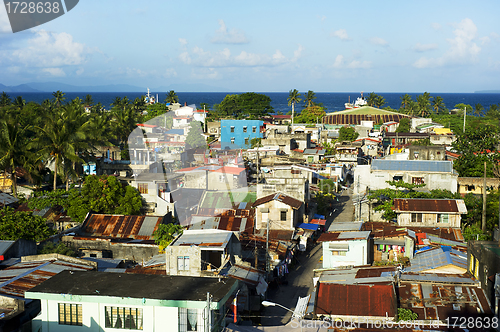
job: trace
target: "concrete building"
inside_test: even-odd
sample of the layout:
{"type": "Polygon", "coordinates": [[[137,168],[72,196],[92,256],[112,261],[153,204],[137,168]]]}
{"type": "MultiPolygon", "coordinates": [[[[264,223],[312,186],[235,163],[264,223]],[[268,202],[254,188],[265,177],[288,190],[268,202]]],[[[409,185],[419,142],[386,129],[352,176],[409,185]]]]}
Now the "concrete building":
{"type": "Polygon", "coordinates": [[[357,266],[370,264],[370,258],[369,242],[370,231],[359,231],[355,232],[341,232],[323,233],[317,241],[322,243],[323,257],[323,261],[322,265],[323,269],[336,268],[342,266],[357,266]]]}
{"type": "Polygon", "coordinates": [[[302,223],[305,209],[303,201],[298,200],[290,196],[280,193],[277,193],[258,198],[253,205],[256,210],[256,229],[263,229],[267,228],[275,230],[294,230],[296,226],[302,223]]]}
{"type": "Polygon", "coordinates": [[[265,177],[265,183],[257,183],[257,197],[261,197],[271,195],[277,192],[282,192],[300,201],[309,202],[310,198],[310,190],[309,186],[310,184],[308,180],[302,177],[289,177],[265,177]]]}
{"type": "Polygon", "coordinates": [[[194,331],[207,332],[221,329],[225,326],[224,319],[225,313],[229,308],[228,304],[238,289],[238,281],[231,279],[203,278],[128,273],[82,272],[67,272],[59,274],[40,285],[31,289],[26,295],[33,299],[38,299],[41,303],[41,314],[33,320],[33,331],[69,332],[74,331],[114,331],[118,329],[127,329],[149,331],[166,331],[179,332],[194,331]],[[210,309],[207,308],[207,293],[210,293],[210,309]]]}
{"type": "Polygon", "coordinates": [[[235,264],[236,258],[241,256],[241,246],[239,241],[232,231],[220,230],[215,230],[186,230],[165,249],[167,262],[166,267],[167,275],[190,276],[215,276],[228,262],[235,264]]]}
{"type": "Polygon", "coordinates": [[[463,200],[451,199],[407,199],[397,198],[393,200],[394,207],[394,211],[397,215],[397,222],[399,226],[426,227],[444,227],[461,228],[461,214],[467,214],[467,209],[463,200]]]}
{"type": "Polygon", "coordinates": [[[241,149],[239,148],[247,149],[251,147],[251,140],[255,138],[263,138],[263,121],[259,120],[221,120],[221,149],[241,149]]]}
{"type": "Polygon", "coordinates": [[[368,190],[375,190],[389,188],[394,189],[385,181],[397,181],[401,180],[407,183],[420,184],[426,184],[423,188],[415,189],[422,191],[428,191],[436,189],[445,189],[449,190],[453,193],[457,192],[458,175],[453,169],[452,161],[403,160],[393,160],[373,159],[371,165],[365,165],[357,166],[354,171],[354,194],[364,193],[368,190]]]}
{"type": "Polygon", "coordinates": [[[424,146],[410,145],[408,148],[409,152],[408,157],[409,160],[431,160],[442,161],[446,159],[445,154],[446,150],[444,146],[424,146]]]}

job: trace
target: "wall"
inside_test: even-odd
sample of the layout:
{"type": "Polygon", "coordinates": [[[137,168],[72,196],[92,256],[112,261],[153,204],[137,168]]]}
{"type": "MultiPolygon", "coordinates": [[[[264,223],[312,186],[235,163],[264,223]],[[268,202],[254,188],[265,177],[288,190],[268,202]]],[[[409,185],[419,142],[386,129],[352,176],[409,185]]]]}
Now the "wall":
{"type": "Polygon", "coordinates": [[[201,276],[201,248],[197,246],[170,246],[165,249],[166,253],[166,262],[167,275],[197,276],[201,276]],[[189,270],[185,271],[178,270],[178,265],[177,256],[189,256],[189,270]]]}
{"type": "Polygon", "coordinates": [[[445,148],[442,146],[419,146],[409,145],[409,160],[436,160],[440,161],[445,160],[445,148]]]}
{"type": "MultiPolygon", "coordinates": [[[[422,214],[422,222],[412,222],[411,217],[412,213],[399,213],[397,219],[398,225],[402,226],[435,227],[449,227],[460,228],[461,224],[461,215],[457,214],[448,214],[449,218],[449,222],[447,223],[438,222],[437,219],[438,214],[434,213],[422,214]]],[[[447,214],[446,212],[442,214],[447,214]]]]}
{"type": "Polygon", "coordinates": [[[226,147],[233,148],[250,148],[250,142],[252,138],[264,138],[261,132],[261,128],[263,125],[263,121],[259,120],[221,120],[221,149],[225,149],[226,147]],[[247,131],[245,134],[243,131],[243,127],[247,126],[247,131]],[[248,138],[248,145],[245,145],[245,138],[248,138]],[[256,133],[253,132],[253,127],[256,127],[256,133]],[[231,138],[234,138],[234,144],[231,143],[231,138]],[[234,128],[234,132],[231,132],[232,125],[234,128]]]}
{"type": "Polygon", "coordinates": [[[338,241],[324,242],[322,243],[323,255],[323,268],[332,268],[340,266],[354,265],[355,266],[360,265],[364,265],[368,264],[368,242],[365,240],[349,240],[347,241],[338,241]],[[329,248],[329,243],[342,244],[348,243],[349,249],[346,254],[346,256],[334,256],[329,248]]]}
{"type": "Polygon", "coordinates": [[[281,192],[285,194],[301,201],[306,202],[310,200],[309,191],[309,184],[306,179],[300,178],[266,178],[266,184],[257,184],[257,196],[258,198],[266,196],[274,193],[281,192]]]}
{"type": "Polygon", "coordinates": [[[297,222],[295,215],[294,210],[288,205],[279,201],[275,200],[271,200],[271,201],[260,205],[256,207],[256,229],[262,229],[267,228],[267,223],[263,222],[263,220],[270,220],[269,228],[275,230],[293,230],[295,225],[294,221],[297,222]],[[281,211],[282,209],[287,211],[287,221],[281,221],[281,211]],[[263,213],[261,209],[268,209],[269,213],[263,213]]]}

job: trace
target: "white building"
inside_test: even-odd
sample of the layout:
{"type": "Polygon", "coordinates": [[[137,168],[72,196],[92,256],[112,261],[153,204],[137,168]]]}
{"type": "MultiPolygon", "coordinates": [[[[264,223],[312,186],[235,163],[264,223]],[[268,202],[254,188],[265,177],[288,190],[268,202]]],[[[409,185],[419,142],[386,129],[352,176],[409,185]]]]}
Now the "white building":
{"type": "Polygon", "coordinates": [[[354,266],[367,265],[369,262],[369,248],[368,239],[371,231],[357,231],[355,232],[339,232],[323,233],[317,241],[322,243],[323,257],[323,269],[335,268],[341,266],[354,266]]]}
{"type": "Polygon", "coordinates": [[[214,329],[219,330],[224,326],[222,318],[227,309],[226,304],[234,296],[239,283],[231,279],[184,277],[160,275],[125,273],[93,272],[76,272],[65,271],[25,293],[28,298],[41,300],[41,313],[32,322],[33,331],[51,332],[92,331],[115,331],[119,329],[178,332],[189,331],[207,332],[214,329]],[[210,312],[207,305],[207,292],[210,298],[210,312]]]}

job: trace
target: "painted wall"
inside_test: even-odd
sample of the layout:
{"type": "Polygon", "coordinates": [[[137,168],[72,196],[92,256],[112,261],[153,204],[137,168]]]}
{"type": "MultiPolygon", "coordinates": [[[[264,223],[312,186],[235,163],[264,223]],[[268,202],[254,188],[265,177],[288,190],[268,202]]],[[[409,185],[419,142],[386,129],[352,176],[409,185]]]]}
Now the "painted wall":
{"type": "Polygon", "coordinates": [[[422,222],[412,222],[412,216],[411,218],[412,213],[399,213],[397,219],[398,225],[402,226],[433,227],[449,227],[460,228],[461,224],[461,214],[448,214],[448,223],[443,222],[439,222],[438,217],[439,214],[435,213],[422,214],[422,222]]]}
{"type": "Polygon", "coordinates": [[[271,201],[260,205],[256,208],[256,229],[260,229],[267,228],[267,223],[263,220],[270,220],[269,228],[275,230],[293,230],[296,224],[302,221],[298,218],[304,214],[299,212],[303,209],[302,208],[297,211],[292,208],[286,204],[276,200],[271,201]],[[281,221],[281,210],[287,211],[286,217],[287,217],[286,221],[281,221]],[[269,213],[264,213],[262,209],[268,209],[269,213]]]}
{"type": "Polygon", "coordinates": [[[346,241],[338,241],[322,242],[323,256],[323,268],[334,268],[340,266],[344,266],[353,265],[355,266],[368,264],[368,244],[367,240],[348,240],[346,241]],[[334,255],[332,253],[329,246],[330,243],[341,244],[348,244],[350,249],[346,252],[346,256],[334,255]]]}
{"type": "Polygon", "coordinates": [[[233,149],[237,149],[242,148],[247,149],[251,147],[250,143],[251,139],[256,138],[263,138],[263,134],[261,132],[261,128],[263,125],[263,121],[259,120],[221,120],[221,149],[225,149],[227,147],[233,149]],[[245,144],[245,138],[248,138],[248,144],[245,144]],[[230,132],[232,127],[234,127],[234,132],[230,132]],[[253,127],[256,127],[256,132],[253,132],[253,127]],[[234,138],[234,143],[231,143],[231,138],[234,138]],[[244,127],[247,127],[246,134],[244,131],[244,127]]]}

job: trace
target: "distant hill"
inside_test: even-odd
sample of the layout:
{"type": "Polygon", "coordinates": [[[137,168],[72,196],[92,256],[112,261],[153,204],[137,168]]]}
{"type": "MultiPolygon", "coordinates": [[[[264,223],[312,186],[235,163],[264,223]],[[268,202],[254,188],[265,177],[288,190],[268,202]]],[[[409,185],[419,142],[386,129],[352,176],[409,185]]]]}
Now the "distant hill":
{"type": "Polygon", "coordinates": [[[476,91],[473,93],[500,93],[500,90],[481,90],[480,91],[476,91]]]}
{"type": "Polygon", "coordinates": [[[31,87],[26,84],[23,84],[15,86],[8,86],[1,84],[0,85],[0,91],[8,93],[12,93],[33,92],[42,92],[42,91],[35,89],[31,87]]]}

